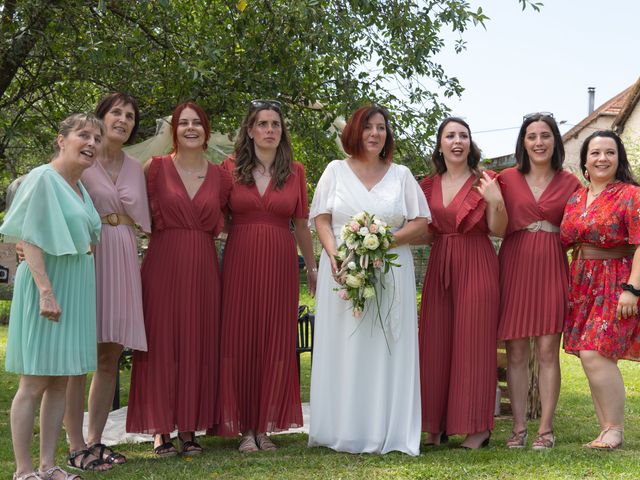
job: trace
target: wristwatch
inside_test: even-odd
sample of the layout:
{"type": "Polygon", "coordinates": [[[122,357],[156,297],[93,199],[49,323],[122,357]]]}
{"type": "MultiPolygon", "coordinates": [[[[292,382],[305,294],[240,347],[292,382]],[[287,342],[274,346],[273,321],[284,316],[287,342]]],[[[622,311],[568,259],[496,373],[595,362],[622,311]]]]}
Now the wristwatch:
{"type": "Polygon", "coordinates": [[[637,297],[640,297],[640,289],[635,288],[633,285],[626,283],[621,283],[621,287],[623,291],[628,291],[637,297]]]}

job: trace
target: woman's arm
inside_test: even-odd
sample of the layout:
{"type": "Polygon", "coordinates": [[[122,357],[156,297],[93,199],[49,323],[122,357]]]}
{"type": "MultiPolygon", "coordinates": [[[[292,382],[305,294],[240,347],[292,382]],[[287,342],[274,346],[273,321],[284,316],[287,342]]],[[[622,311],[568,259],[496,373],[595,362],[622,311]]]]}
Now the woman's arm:
{"type": "Polygon", "coordinates": [[[421,231],[416,238],[412,239],[409,243],[412,245],[425,245],[423,244],[431,245],[433,241],[434,235],[430,228],[427,225],[427,229],[421,231]]]}
{"type": "Polygon", "coordinates": [[[40,311],[40,315],[55,322],[58,321],[62,312],[54,295],[50,281],[45,269],[45,264],[42,250],[38,247],[32,244],[26,242],[22,242],[25,260],[30,270],[35,283],[38,289],[40,298],[39,301],[40,311]]]}
{"type": "Polygon", "coordinates": [[[422,237],[428,229],[428,222],[426,218],[419,217],[412,220],[407,221],[407,223],[394,234],[394,240],[395,246],[400,246],[406,244],[414,243],[418,239],[422,237]]]}
{"type": "Polygon", "coordinates": [[[495,236],[503,237],[506,232],[508,222],[508,218],[503,198],[497,181],[497,177],[492,179],[486,172],[483,172],[478,185],[477,190],[484,198],[487,204],[486,214],[489,229],[495,236]]]}
{"type": "Polygon", "coordinates": [[[315,223],[317,234],[324,249],[329,257],[331,264],[332,274],[337,273],[338,269],[337,261],[335,257],[337,253],[337,243],[331,226],[332,218],[331,214],[320,214],[315,217],[315,223]]]}
{"type": "Polygon", "coordinates": [[[298,246],[304,259],[307,270],[308,287],[311,294],[313,297],[315,294],[317,275],[317,268],[313,248],[311,233],[307,223],[307,219],[301,218],[296,218],[294,221],[294,234],[298,246]]]}
{"type": "MultiPolygon", "coordinates": [[[[629,291],[626,290],[621,292],[618,303],[616,313],[618,318],[626,318],[638,314],[638,302],[639,298],[629,291]]],[[[640,248],[636,248],[633,258],[631,270],[627,283],[637,289],[640,289],[640,248]]]]}

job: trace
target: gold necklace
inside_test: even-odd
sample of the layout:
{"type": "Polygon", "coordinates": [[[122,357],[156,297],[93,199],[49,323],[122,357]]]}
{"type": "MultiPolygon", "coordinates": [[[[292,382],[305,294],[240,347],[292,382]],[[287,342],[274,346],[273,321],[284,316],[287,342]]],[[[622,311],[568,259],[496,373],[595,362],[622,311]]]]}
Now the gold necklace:
{"type": "Polygon", "coordinates": [[[548,185],[556,172],[552,172],[543,178],[541,182],[534,183],[530,177],[525,177],[526,180],[534,195],[540,194],[548,185]]]}

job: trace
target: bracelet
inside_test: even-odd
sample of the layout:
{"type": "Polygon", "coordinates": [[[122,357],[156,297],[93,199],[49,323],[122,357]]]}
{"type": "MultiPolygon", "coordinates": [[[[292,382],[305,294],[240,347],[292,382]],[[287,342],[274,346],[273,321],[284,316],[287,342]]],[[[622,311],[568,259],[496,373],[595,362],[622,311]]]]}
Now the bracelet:
{"type": "Polygon", "coordinates": [[[314,267],[310,269],[307,269],[309,273],[310,272],[317,273],[318,271],[317,267],[314,267]]]}
{"type": "Polygon", "coordinates": [[[621,283],[621,287],[623,291],[627,291],[631,293],[636,297],[640,297],[640,289],[635,288],[633,285],[626,283],[621,283]]]}

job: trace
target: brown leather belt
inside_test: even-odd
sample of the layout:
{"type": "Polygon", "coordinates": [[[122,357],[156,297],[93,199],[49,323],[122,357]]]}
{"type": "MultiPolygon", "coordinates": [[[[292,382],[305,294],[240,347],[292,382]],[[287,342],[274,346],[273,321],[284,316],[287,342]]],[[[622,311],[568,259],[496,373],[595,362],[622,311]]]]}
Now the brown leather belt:
{"type": "Polygon", "coordinates": [[[101,224],[108,224],[112,226],[124,225],[134,226],[135,224],[131,217],[125,214],[113,213],[101,217],[101,224]]]}
{"type": "Polygon", "coordinates": [[[588,244],[579,244],[573,248],[573,259],[598,260],[616,259],[620,258],[633,256],[636,249],[636,245],[623,245],[610,248],[603,248],[588,244]]]}

